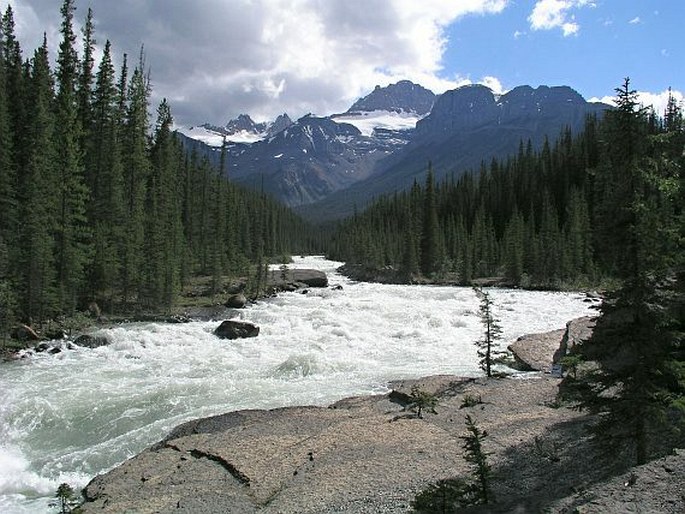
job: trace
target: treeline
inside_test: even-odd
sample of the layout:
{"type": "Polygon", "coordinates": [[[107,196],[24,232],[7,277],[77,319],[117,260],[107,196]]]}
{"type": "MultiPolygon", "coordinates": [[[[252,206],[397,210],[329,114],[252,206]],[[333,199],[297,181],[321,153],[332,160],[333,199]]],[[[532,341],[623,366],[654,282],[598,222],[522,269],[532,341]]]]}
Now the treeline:
{"type": "Polygon", "coordinates": [[[246,273],[250,263],[263,261],[269,256],[313,251],[317,242],[310,229],[287,209],[258,193],[243,191],[227,181],[222,172],[194,154],[186,154],[172,131],[173,119],[166,100],[158,106],[155,126],[151,127],[149,108],[151,89],[142,50],[136,66],[130,71],[125,54],[121,68],[115,71],[110,42],[106,42],[96,69],[92,10],[88,11],[83,30],[82,56],[77,55],[74,25],[74,0],[63,0],[61,35],[55,70],[51,70],[47,40],[25,60],[16,37],[12,7],[6,7],[0,26],[0,319],[0,326],[14,319],[38,321],[75,312],[94,300],[108,309],[166,309],[172,306],[181,286],[195,274],[212,275],[216,288],[225,273],[246,273]]]}
{"type": "MultiPolygon", "coordinates": [[[[499,276],[511,285],[551,287],[597,284],[602,279],[616,277],[623,256],[617,253],[615,238],[627,230],[615,212],[625,197],[621,192],[627,175],[616,153],[624,152],[628,140],[640,166],[648,168],[659,166],[676,181],[682,180],[684,134],[681,109],[671,96],[664,118],[634,106],[636,119],[635,134],[626,135],[621,111],[608,111],[602,119],[588,117],[583,133],[575,135],[567,128],[553,144],[546,140],[540,151],[522,142],[517,155],[482,165],[480,169],[436,184],[429,163],[425,184],[415,183],[411,190],[378,199],[371,207],[341,224],[329,252],[333,258],[373,270],[393,268],[399,281],[422,278],[452,278],[465,285],[478,278],[499,276]]],[[[629,94],[627,83],[620,94],[629,94]]]]}
{"type": "Polygon", "coordinates": [[[603,119],[588,119],[583,133],[576,136],[565,130],[555,145],[545,144],[540,152],[522,145],[517,156],[436,186],[429,166],[425,187],[415,184],[411,191],[379,200],[367,211],[344,224],[335,243],[335,257],[369,267],[392,266],[406,279],[454,274],[464,284],[477,277],[502,276],[520,285],[595,282],[606,277],[614,281],[604,296],[592,337],[575,345],[561,361],[567,373],[560,388],[561,399],[593,413],[592,430],[617,463],[629,458],[638,464],[685,445],[685,129],[681,108],[671,95],[663,118],[640,106],[627,78],[616,91],[616,108],[605,113],[603,119]]]}

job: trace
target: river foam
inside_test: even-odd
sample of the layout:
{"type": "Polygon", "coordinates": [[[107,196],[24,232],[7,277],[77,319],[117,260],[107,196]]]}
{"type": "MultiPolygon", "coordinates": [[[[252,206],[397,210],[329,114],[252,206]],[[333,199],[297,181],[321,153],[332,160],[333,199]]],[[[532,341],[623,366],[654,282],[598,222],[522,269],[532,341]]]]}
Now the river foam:
{"type": "MultiPolygon", "coordinates": [[[[79,488],[95,475],[113,467],[163,437],[172,428],[185,420],[245,408],[272,408],[293,405],[325,405],[346,396],[385,392],[388,380],[444,373],[468,376],[480,376],[474,342],[481,335],[477,299],[470,288],[387,285],[353,282],[334,272],[338,264],[318,257],[298,258],[293,266],[319,269],[327,273],[331,284],[342,284],[342,289],[311,289],[305,294],[296,291],[257,303],[239,312],[239,318],[261,326],[259,338],[232,341],[220,340],[211,333],[219,322],[195,322],[184,324],[133,324],[102,330],[113,344],[93,349],[79,348],[53,356],[41,354],[0,366],[0,513],[44,512],[58,484],[65,481],[79,488]]],[[[503,346],[522,334],[562,328],[567,320],[592,313],[579,294],[497,290],[492,290],[495,314],[502,320],[503,346]]]]}

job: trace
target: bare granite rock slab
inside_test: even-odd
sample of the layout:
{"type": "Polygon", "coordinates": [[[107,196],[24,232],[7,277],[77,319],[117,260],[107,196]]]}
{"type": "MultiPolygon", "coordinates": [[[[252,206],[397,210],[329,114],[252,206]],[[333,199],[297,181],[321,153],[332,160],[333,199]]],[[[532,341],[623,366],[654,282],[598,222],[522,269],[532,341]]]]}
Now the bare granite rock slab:
{"type": "Polygon", "coordinates": [[[568,322],[565,329],[561,329],[544,333],[528,334],[520,337],[508,347],[514,356],[517,368],[523,371],[536,371],[549,372],[554,364],[558,363],[563,356],[574,346],[590,338],[597,318],[591,317],[581,317],[568,322]]]}
{"type": "MultiPolygon", "coordinates": [[[[421,420],[390,398],[390,394],[345,399],[328,407],[296,407],[271,410],[240,411],[189,422],[179,426],[164,440],[113,470],[94,479],[86,488],[87,503],[83,506],[83,513],[156,512],[252,513],[408,512],[414,495],[431,482],[467,472],[469,466],[463,458],[464,417],[469,412],[491,435],[487,447],[499,451],[543,435],[548,424],[578,415],[565,409],[553,409],[546,405],[554,399],[556,382],[546,379],[524,380],[467,380],[454,376],[436,376],[414,381],[440,397],[436,415],[428,414],[421,420]],[[482,396],[483,404],[461,409],[464,394],[482,396]]],[[[411,388],[412,380],[395,383],[400,390],[411,388]]]]}
{"type": "Polygon", "coordinates": [[[525,371],[538,371],[549,372],[553,363],[553,356],[560,346],[567,329],[560,329],[551,332],[532,334],[521,336],[513,343],[508,348],[514,356],[518,369],[525,371]]]}

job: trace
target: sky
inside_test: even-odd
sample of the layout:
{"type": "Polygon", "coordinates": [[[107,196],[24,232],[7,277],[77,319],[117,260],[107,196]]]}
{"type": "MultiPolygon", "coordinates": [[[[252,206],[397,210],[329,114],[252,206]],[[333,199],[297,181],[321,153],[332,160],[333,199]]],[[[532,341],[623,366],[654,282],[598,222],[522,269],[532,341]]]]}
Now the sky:
{"type": "MultiPolygon", "coordinates": [[[[131,65],[136,65],[142,45],[152,81],[152,105],[167,97],[177,125],[222,124],[244,112],[257,121],[271,120],[285,111],[293,120],[310,113],[322,116],[346,111],[356,99],[369,93],[376,85],[385,86],[406,78],[438,93],[471,83],[484,83],[500,94],[520,85],[570,85],[588,100],[609,100],[627,76],[643,102],[662,112],[671,86],[677,99],[685,92],[684,39],[682,22],[685,18],[685,0],[76,0],[75,24],[81,29],[89,6],[93,9],[98,50],[110,39],[118,63],[125,52],[131,65]]],[[[59,44],[60,0],[0,0],[3,12],[9,3],[15,14],[16,30],[26,59],[31,56],[46,32],[53,60],[59,44]]]]}

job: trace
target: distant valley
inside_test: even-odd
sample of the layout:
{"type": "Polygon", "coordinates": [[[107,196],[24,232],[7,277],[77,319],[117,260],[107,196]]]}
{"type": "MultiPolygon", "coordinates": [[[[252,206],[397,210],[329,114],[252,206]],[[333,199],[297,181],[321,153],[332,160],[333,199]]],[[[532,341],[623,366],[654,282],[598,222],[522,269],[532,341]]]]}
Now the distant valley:
{"type": "Polygon", "coordinates": [[[483,85],[469,85],[437,95],[417,84],[402,81],[385,87],[379,87],[353,104],[346,112],[325,117],[307,115],[293,122],[285,113],[271,123],[255,123],[246,113],[220,127],[208,123],[197,127],[177,129],[185,146],[218,165],[223,139],[227,141],[227,156],[224,174],[238,183],[264,191],[309,218],[324,221],[343,217],[364,206],[375,197],[411,186],[415,179],[422,182],[429,160],[433,165],[437,178],[460,174],[496,157],[503,157],[517,152],[520,142],[530,141],[538,149],[547,137],[553,142],[566,126],[575,132],[581,129],[588,114],[601,114],[609,105],[588,102],[570,87],[518,86],[500,97],[483,85]]]}

